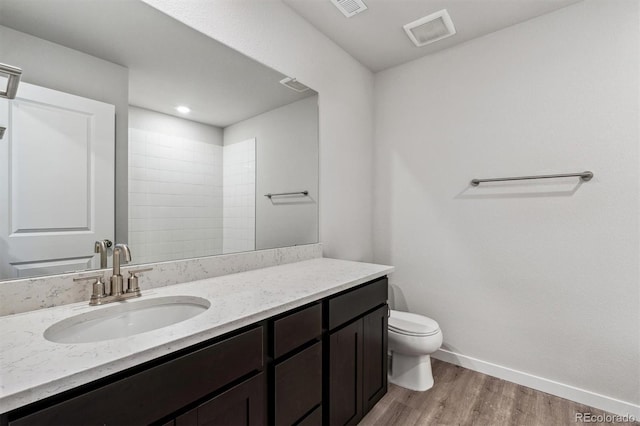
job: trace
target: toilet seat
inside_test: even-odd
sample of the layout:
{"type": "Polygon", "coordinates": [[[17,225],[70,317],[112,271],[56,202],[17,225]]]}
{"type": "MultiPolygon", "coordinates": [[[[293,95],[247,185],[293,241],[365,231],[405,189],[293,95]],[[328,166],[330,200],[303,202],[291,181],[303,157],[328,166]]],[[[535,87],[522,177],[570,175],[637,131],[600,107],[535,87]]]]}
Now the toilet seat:
{"type": "Polygon", "coordinates": [[[388,320],[388,327],[390,331],[407,336],[416,336],[420,337],[425,336],[430,336],[440,332],[439,326],[437,322],[427,317],[413,313],[391,310],[389,319],[388,320]]]}

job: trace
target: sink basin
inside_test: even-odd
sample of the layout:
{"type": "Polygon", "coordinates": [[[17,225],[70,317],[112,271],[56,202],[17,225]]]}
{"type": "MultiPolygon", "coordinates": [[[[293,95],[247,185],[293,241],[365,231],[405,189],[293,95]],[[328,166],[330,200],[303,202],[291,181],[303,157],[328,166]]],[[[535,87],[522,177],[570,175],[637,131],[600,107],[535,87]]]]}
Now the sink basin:
{"type": "Polygon", "coordinates": [[[55,323],[44,332],[44,336],[47,340],[58,343],[89,343],[125,337],[169,326],[192,318],[207,310],[210,306],[210,302],[203,298],[188,296],[174,296],[129,302],[121,302],[109,307],[77,315],[55,323]]]}

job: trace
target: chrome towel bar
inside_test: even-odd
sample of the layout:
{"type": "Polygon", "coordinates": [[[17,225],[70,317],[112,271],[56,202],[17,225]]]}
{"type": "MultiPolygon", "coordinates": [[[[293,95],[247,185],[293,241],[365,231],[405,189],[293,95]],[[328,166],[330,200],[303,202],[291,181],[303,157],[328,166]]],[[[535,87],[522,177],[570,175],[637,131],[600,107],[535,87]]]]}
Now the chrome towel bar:
{"type": "Polygon", "coordinates": [[[263,195],[266,197],[271,198],[275,196],[279,196],[298,195],[302,195],[307,196],[309,192],[305,190],[305,191],[290,192],[282,193],[270,193],[263,195]]]}
{"type": "Polygon", "coordinates": [[[471,186],[477,186],[481,183],[489,182],[512,181],[522,180],[545,179],[555,178],[576,177],[580,177],[582,181],[589,181],[593,178],[594,174],[590,171],[587,171],[579,173],[557,174],[547,175],[528,176],[512,177],[501,178],[479,179],[475,179],[471,180],[471,186]]]}

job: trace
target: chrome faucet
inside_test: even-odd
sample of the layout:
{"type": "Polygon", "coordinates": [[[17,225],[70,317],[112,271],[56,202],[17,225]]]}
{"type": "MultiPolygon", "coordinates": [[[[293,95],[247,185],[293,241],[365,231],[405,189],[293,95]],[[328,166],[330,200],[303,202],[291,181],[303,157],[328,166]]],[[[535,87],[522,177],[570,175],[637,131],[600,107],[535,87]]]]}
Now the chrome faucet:
{"type": "Polygon", "coordinates": [[[122,259],[121,258],[122,254],[124,254],[124,259],[123,263],[127,263],[131,261],[131,254],[129,249],[126,244],[116,244],[113,250],[113,270],[111,278],[111,296],[121,296],[123,293],[123,284],[124,280],[120,269],[122,259]]]}
{"type": "MultiPolygon", "coordinates": [[[[81,281],[94,280],[93,284],[93,292],[89,304],[92,305],[99,305],[141,296],[140,289],[138,283],[139,278],[137,274],[152,270],[152,268],[146,268],[134,270],[129,270],[129,277],[127,281],[127,288],[125,292],[124,287],[124,280],[121,274],[121,263],[126,263],[131,261],[131,253],[129,247],[125,244],[116,244],[113,250],[113,270],[111,278],[111,288],[109,293],[105,292],[105,287],[102,274],[79,278],[75,278],[74,281],[81,281]]],[[[107,240],[100,242],[96,242],[96,250],[99,245],[107,240]]]]}
{"type": "Polygon", "coordinates": [[[94,245],[94,253],[100,253],[100,269],[104,269],[107,268],[107,249],[112,246],[112,241],[105,239],[100,241],[96,241],[94,245]]]}

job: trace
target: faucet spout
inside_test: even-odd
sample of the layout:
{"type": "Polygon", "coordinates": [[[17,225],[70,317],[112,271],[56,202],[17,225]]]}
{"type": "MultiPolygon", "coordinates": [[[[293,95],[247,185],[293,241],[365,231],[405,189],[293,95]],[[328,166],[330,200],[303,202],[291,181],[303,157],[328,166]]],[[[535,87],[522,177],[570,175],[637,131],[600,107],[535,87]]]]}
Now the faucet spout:
{"type": "Polygon", "coordinates": [[[100,269],[103,269],[107,267],[107,245],[105,240],[100,240],[102,241],[96,241],[94,247],[94,253],[99,253],[100,255],[100,269]]]}
{"type": "Polygon", "coordinates": [[[116,244],[113,250],[113,270],[111,280],[111,295],[115,296],[119,296],[123,294],[123,278],[121,274],[120,268],[122,259],[120,255],[124,254],[124,263],[131,262],[131,254],[129,249],[126,244],[116,244]]]}
{"type": "Polygon", "coordinates": [[[119,244],[115,246],[118,247],[119,245],[122,250],[122,252],[125,256],[125,262],[123,263],[127,263],[131,261],[131,253],[129,247],[125,244],[119,244]]]}

